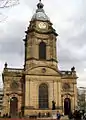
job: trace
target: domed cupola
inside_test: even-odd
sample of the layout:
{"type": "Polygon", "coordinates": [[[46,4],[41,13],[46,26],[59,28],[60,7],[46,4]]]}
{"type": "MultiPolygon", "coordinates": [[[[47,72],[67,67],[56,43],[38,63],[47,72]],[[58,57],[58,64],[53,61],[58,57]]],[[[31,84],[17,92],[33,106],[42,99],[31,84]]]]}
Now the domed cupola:
{"type": "Polygon", "coordinates": [[[31,21],[38,20],[46,21],[50,21],[49,17],[46,15],[44,10],[43,7],[44,6],[41,2],[41,0],[39,0],[39,3],[37,4],[37,8],[36,12],[32,17],[31,21]]]}
{"type": "Polygon", "coordinates": [[[33,15],[28,28],[26,32],[26,34],[27,34],[25,39],[27,39],[28,33],[30,36],[30,33],[37,32],[35,33],[46,34],[54,34],[55,36],[59,36],[58,35],[52,25],[53,25],[50,21],[49,17],[46,15],[44,10],[43,7],[44,6],[41,2],[41,0],[39,0],[39,4],[38,2],[37,7],[35,14],[33,15]]]}

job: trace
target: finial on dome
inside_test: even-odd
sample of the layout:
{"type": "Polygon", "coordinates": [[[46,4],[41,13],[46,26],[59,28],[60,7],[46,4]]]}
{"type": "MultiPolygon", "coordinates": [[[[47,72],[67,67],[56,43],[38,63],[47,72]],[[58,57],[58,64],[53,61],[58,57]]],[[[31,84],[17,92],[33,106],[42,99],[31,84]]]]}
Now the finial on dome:
{"type": "Polygon", "coordinates": [[[44,5],[41,3],[41,0],[39,0],[39,3],[37,5],[38,9],[42,9],[44,5]]]}

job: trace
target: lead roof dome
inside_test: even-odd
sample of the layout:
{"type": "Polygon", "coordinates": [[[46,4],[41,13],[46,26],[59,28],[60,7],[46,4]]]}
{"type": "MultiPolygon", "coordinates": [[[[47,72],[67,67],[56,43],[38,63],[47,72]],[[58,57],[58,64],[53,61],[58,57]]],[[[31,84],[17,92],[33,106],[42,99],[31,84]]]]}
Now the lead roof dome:
{"type": "Polygon", "coordinates": [[[36,12],[32,17],[31,21],[36,20],[49,21],[50,21],[49,17],[46,15],[44,10],[43,7],[44,6],[41,2],[41,0],[39,0],[39,3],[37,4],[37,8],[36,12]]]}

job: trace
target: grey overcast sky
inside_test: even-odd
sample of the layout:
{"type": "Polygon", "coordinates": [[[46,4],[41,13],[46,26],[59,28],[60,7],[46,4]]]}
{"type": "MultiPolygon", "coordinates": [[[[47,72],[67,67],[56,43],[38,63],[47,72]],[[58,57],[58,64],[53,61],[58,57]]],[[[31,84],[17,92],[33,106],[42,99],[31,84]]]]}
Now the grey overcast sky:
{"type": "MultiPolygon", "coordinates": [[[[70,70],[72,66],[75,66],[78,77],[79,77],[77,81],[77,86],[81,86],[86,87],[86,39],[86,0],[42,0],[42,2],[44,5],[44,9],[46,13],[50,19],[53,24],[53,26],[56,30],[59,35],[57,39],[57,53],[59,65],[59,69],[62,70],[70,70]]],[[[24,38],[25,34],[25,29],[26,31],[29,24],[29,20],[30,21],[32,16],[35,12],[37,3],[38,3],[38,0],[20,0],[20,4],[16,6],[9,8],[4,9],[0,9],[0,13],[2,13],[3,13],[4,17],[0,14],[0,19],[4,20],[2,21],[4,22],[0,22],[0,84],[1,82],[0,87],[2,87],[2,72],[4,67],[4,63],[7,62],[8,63],[8,67],[16,68],[23,68],[24,60],[24,44],[22,39],[24,38]],[[6,18],[5,20],[3,19],[6,18]]]]}

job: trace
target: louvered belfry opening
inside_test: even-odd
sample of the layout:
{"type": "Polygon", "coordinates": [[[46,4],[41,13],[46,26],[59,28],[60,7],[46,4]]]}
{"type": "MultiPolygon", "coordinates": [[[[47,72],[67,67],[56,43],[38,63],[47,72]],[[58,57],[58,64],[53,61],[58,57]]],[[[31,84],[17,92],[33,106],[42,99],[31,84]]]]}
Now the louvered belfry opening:
{"type": "Polygon", "coordinates": [[[42,41],[39,45],[39,59],[46,59],[46,44],[43,42],[42,41]]]}

